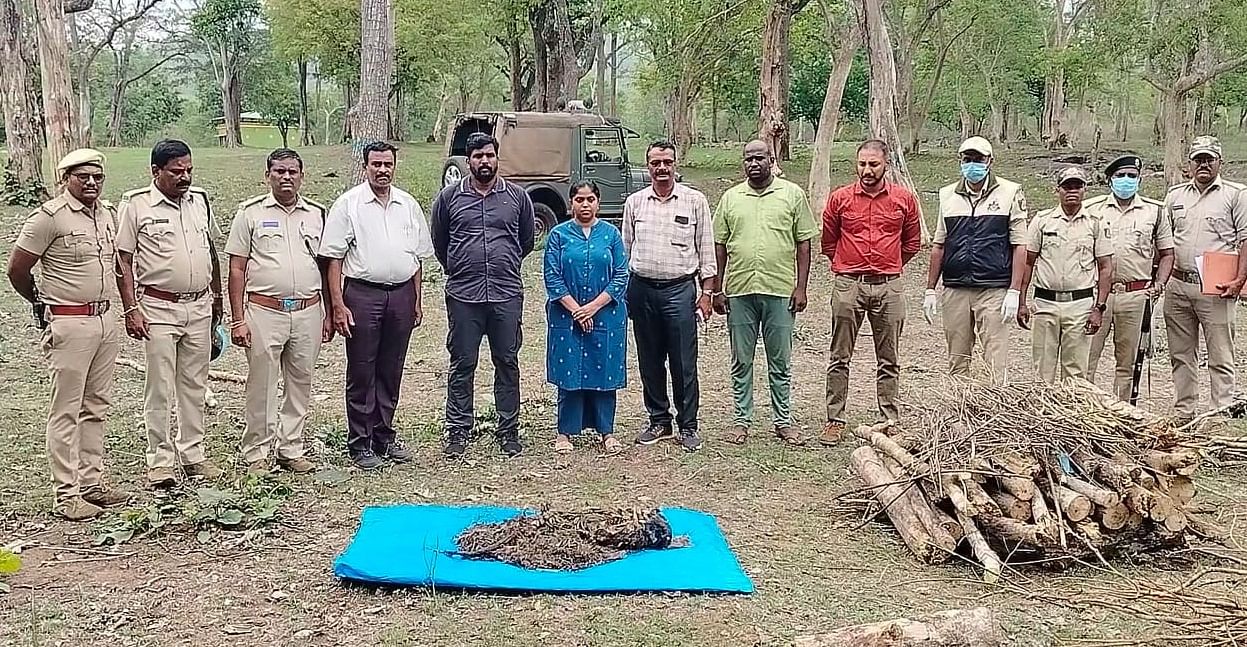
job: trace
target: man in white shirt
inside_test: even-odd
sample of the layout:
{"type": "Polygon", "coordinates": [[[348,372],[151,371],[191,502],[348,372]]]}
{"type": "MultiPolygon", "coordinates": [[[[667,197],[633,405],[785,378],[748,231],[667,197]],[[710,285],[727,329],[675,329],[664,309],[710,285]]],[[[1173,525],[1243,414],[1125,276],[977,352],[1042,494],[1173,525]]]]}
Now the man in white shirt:
{"type": "Polygon", "coordinates": [[[411,453],[397,437],[392,424],[411,332],[422,322],[422,259],[434,254],[423,211],[410,194],[392,186],[397,148],[385,142],[373,142],[363,150],[366,181],[344,193],[333,203],[324,227],[319,254],[328,259],[328,282],[334,330],[346,338],[347,370],[346,399],[348,434],[348,453],[361,470],[381,467],[384,458],[403,463],[411,459],[411,453]]]}

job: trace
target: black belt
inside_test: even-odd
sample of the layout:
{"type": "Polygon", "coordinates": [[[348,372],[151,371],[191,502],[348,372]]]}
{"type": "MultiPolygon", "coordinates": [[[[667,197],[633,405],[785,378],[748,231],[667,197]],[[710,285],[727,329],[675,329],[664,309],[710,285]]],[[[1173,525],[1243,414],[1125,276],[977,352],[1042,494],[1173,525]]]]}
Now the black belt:
{"type": "Polygon", "coordinates": [[[1047,301],[1056,302],[1071,302],[1080,300],[1093,298],[1095,295],[1095,288],[1089,288],[1071,291],[1055,291],[1042,288],[1036,287],[1034,291],[1035,298],[1047,301]]]}
{"type": "Polygon", "coordinates": [[[632,279],[637,280],[652,287],[661,289],[671,287],[693,280],[698,276],[696,273],[673,279],[653,279],[634,273],[631,274],[632,279]]]}
{"type": "Polygon", "coordinates": [[[401,283],[379,283],[351,277],[345,277],[347,282],[355,283],[372,288],[386,291],[390,291],[409,286],[411,282],[411,278],[401,283]]]}
{"type": "Polygon", "coordinates": [[[1191,272],[1175,269],[1171,272],[1171,276],[1184,282],[1196,285],[1202,285],[1201,277],[1198,272],[1191,272]]]}

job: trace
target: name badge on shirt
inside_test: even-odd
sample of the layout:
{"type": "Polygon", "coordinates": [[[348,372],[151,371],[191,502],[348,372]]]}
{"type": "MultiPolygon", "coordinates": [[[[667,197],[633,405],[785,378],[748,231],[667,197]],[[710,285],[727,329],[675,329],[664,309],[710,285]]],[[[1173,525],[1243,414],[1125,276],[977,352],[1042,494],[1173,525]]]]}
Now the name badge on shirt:
{"type": "Polygon", "coordinates": [[[270,229],[275,229],[280,227],[279,221],[261,221],[261,228],[270,229]]]}
{"type": "Polygon", "coordinates": [[[678,224],[689,224],[689,220],[688,216],[679,215],[675,217],[675,222],[678,224]]]}
{"type": "Polygon", "coordinates": [[[156,218],[158,219],[153,219],[153,224],[169,224],[170,220],[167,218],[156,218]]]}

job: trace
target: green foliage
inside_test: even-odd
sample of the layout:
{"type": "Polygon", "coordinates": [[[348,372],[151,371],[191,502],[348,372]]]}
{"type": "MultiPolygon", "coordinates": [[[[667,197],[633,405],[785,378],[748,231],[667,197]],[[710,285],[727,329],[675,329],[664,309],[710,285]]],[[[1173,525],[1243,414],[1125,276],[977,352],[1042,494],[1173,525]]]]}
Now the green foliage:
{"type": "Polygon", "coordinates": [[[0,576],[13,574],[20,570],[22,564],[19,556],[10,550],[2,548],[0,548],[0,576]]]}
{"type": "Polygon", "coordinates": [[[185,114],[186,102],[181,94],[168,90],[175,85],[172,73],[156,72],[131,86],[125,95],[121,115],[121,133],[122,143],[126,145],[141,145],[149,141],[152,133],[172,124],[179,122],[185,114]]]}
{"type": "Polygon", "coordinates": [[[255,530],[276,522],[281,505],[292,494],[288,485],[269,479],[249,476],[240,481],[234,488],[199,487],[194,489],[180,488],[158,496],[153,502],[141,507],[128,509],[101,526],[94,545],[120,544],[169,531],[196,532],[197,539],[202,543],[209,541],[215,530],[255,530]]]}
{"type": "Polygon", "coordinates": [[[192,31],[200,38],[215,41],[230,49],[232,53],[243,57],[255,41],[256,24],[262,13],[260,0],[205,0],[190,20],[192,31]]]}
{"type": "Polygon", "coordinates": [[[5,170],[3,176],[3,188],[0,192],[0,202],[6,205],[24,207],[35,207],[42,203],[47,197],[47,190],[42,184],[32,181],[21,182],[9,170],[5,170]]]}

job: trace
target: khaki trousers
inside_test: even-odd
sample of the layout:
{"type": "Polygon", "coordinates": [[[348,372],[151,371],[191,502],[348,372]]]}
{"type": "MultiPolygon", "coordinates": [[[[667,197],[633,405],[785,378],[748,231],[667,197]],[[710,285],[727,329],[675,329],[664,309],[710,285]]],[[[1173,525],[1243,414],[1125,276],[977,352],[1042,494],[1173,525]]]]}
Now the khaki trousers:
{"type": "Polygon", "coordinates": [[[43,332],[42,347],[49,366],[51,381],[51,399],[46,430],[47,449],[55,496],[58,502],[78,496],[85,490],[100,484],[102,476],[106,416],[111,404],[114,381],[115,363],[120,347],[120,335],[115,314],[107,312],[104,316],[80,317],[53,317],[43,332]]]}
{"type": "Polygon", "coordinates": [[[242,455],[248,463],[266,460],[275,441],[277,459],[295,459],[304,456],[303,435],[310,404],[312,377],[321,346],[323,314],[320,304],[293,312],[282,312],[248,302],[246,309],[246,321],[251,334],[251,347],[247,349],[248,369],[246,396],[245,428],[242,440],[242,455]],[[284,398],[279,407],[278,380],[284,380],[284,398]]]}
{"type": "Polygon", "coordinates": [[[194,302],[172,303],[141,294],[139,304],[149,325],[149,339],[145,342],[146,374],[144,390],[145,421],[148,444],[146,455],[148,468],[175,468],[177,464],[192,465],[205,461],[203,445],[206,392],[211,346],[211,298],[206,292],[204,297],[194,302]],[[170,433],[172,406],[176,399],[178,430],[170,433]]]}
{"type": "Polygon", "coordinates": [[[1034,300],[1036,310],[1032,319],[1032,343],[1033,357],[1040,379],[1049,383],[1074,378],[1085,378],[1088,362],[1091,338],[1085,331],[1093,301],[1089,298],[1070,302],[1055,302],[1038,299],[1034,300]]]}
{"type": "Polygon", "coordinates": [[[869,319],[877,358],[876,385],[878,410],[884,419],[899,420],[898,394],[899,390],[899,342],[905,318],[905,301],[900,278],[881,284],[866,284],[844,276],[836,276],[833,283],[831,307],[832,316],[830,357],[827,371],[826,386],[827,420],[844,422],[848,390],[849,366],[864,316],[869,319]]]}
{"type": "Polygon", "coordinates": [[[972,352],[976,339],[980,342],[989,374],[993,382],[1000,383],[1007,382],[1009,329],[1009,324],[1002,320],[1001,310],[1007,288],[945,288],[941,297],[941,312],[949,355],[949,374],[955,376],[969,376],[972,352]]]}
{"type": "Polygon", "coordinates": [[[1102,327],[1091,339],[1088,367],[1088,380],[1095,382],[1098,365],[1111,328],[1115,360],[1114,391],[1120,400],[1128,401],[1131,394],[1134,363],[1137,355],[1143,320],[1143,313],[1148,299],[1146,290],[1112,293],[1108,299],[1102,327]]]}
{"type": "Polygon", "coordinates": [[[1231,404],[1235,388],[1235,373],[1233,345],[1236,300],[1201,294],[1201,287],[1175,278],[1168,283],[1163,309],[1174,381],[1176,413],[1180,415],[1195,415],[1198,403],[1197,382],[1198,359],[1197,355],[1199,330],[1203,328],[1210,381],[1212,408],[1219,408],[1231,404]]]}

